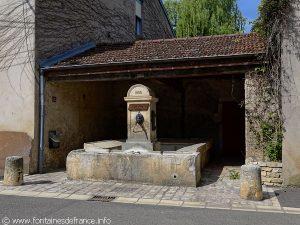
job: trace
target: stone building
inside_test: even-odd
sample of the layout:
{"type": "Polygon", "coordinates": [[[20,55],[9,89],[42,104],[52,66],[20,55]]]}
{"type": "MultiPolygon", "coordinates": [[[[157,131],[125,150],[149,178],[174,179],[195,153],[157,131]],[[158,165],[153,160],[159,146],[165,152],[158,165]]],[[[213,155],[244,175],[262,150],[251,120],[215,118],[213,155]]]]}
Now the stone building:
{"type": "Polygon", "coordinates": [[[49,68],[45,68],[45,106],[43,138],[41,143],[39,136],[38,86],[36,82],[38,73],[32,73],[34,66],[28,62],[22,66],[16,65],[4,72],[0,72],[0,103],[6,107],[0,107],[0,173],[3,166],[3,159],[9,154],[25,155],[27,170],[37,172],[38,154],[38,143],[43,151],[39,162],[45,171],[64,168],[67,154],[72,150],[82,148],[84,143],[108,139],[123,140],[127,138],[126,105],[123,99],[129,87],[137,83],[143,84],[151,88],[159,99],[157,106],[157,136],[160,142],[190,143],[208,141],[213,143],[211,154],[213,158],[238,159],[242,163],[250,163],[259,164],[262,168],[263,183],[271,185],[278,185],[282,183],[289,185],[300,185],[299,132],[299,77],[298,68],[300,64],[298,55],[299,43],[298,32],[299,6],[294,3],[284,37],[283,50],[283,73],[290,78],[291,86],[289,94],[283,92],[282,107],[286,118],[283,148],[283,163],[266,162],[262,150],[255,148],[254,140],[245,117],[245,107],[251,107],[251,101],[255,101],[255,93],[249,73],[262,64],[260,56],[265,53],[265,41],[256,33],[177,39],[173,37],[172,30],[160,1],[141,0],[107,1],[41,1],[35,1],[36,5],[30,5],[28,12],[35,16],[35,32],[31,32],[22,52],[27,52],[29,45],[35,53],[33,61],[37,64],[42,60],[93,41],[97,46],[79,55],[57,63],[49,68]],[[22,76],[25,67],[27,74],[22,76]]]}
{"type": "MultiPolygon", "coordinates": [[[[156,112],[157,120],[157,132],[158,140],[163,143],[212,142],[213,147],[210,153],[213,159],[219,158],[230,161],[239,160],[241,164],[248,163],[261,165],[262,169],[262,182],[267,185],[299,185],[299,165],[297,145],[297,109],[297,98],[293,97],[292,102],[286,101],[288,96],[283,95],[283,110],[287,119],[283,153],[283,162],[268,162],[264,155],[263,149],[257,148],[255,139],[245,115],[245,110],[251,110],[252,104],[258,97],[255,91],[258,87],[250,76],[251,72],[261,65],[261,57],[265,52],[265,41],[256,33],[249,34],[225,35],[206,37],[145,41],[99,45],[94,49],[58,64],[46,71],[46,90],[47,96],[45,128],[45,143],[48,139],[49,131],[54,131],[59,134],[60,144],[59,148],[55,148],[45,145],[45,158],[44,165],[46,170],[64,167],[67,154],[73,149],[82,148],[84,142],[112,139],[123,140],[127,138],[126,109],[126,104],[123,99],[129,87],[134,84],[141,83],[151,88],[159,99],[156,112]]],[[[284,52],[283,71],[294,80],[297,86],[297,74],[293,68],[297,68],[298,64],[294,39],[287,35],[284,44],[288,46],[284,52]],[[289,52],[290,47],[295,50],[289,52]]],[[[300,96],[297,92],[293,96],[300,96]]]]}
{"type": "Polygon", "coordinates": [[[0,77],[0,121],[0,177],[3,172],[4,158],[10,155],[23,155],[25,159],[25,168],[32,173],[37,171],[39,135],[39,113],[38,106],[39,100],[38,65],[41,60],[77,47],[88,42],[103,43],[132,42],[138,39],[150,39],[169,38],[173,37],[173,33],[161,1],[157,0],[87,0],[83,1],[73,0],[62,1],[54,0],[21,1],[17,0],[1,0],[0,5],[1,48],[0,77]],[[6,32],[5,27],[13,32],[6,32]]]}
{"type": "Polygon", "coordinates": [[[245,123],[245,109],[241,104],[249,94],[247,86],[248,80],[246,74],[261,64],[259,57],[265,52],[264,40],[256,33],[247,34],[225,35],[205,37],[150,40],[144,40],[127,43],[103,44],[76,57],[63,61],[52,67],[45,70],[45,100],[45,133],[44,166],[46,171],[64,167],[67,154],[72,150],[83,148],[83,143],[104,140],[125,140],[127,136],[127,108],[124,99],[129,88],[133,85],[139,83],[151,88],[159,100],[156,107],[157,128],[157,139],[162,143],[199,143],[212,141],[213,145],[211,153],[212,158],[222,158],[222,160],[238,160],[242,165],[247,157],[256,160],[255,154],[250,154],[251,149],[246,149],[246,143],[250,146],[251,141],[246,134],[245,123]],[[56,134],[59,141],[59,146],[53,146],[49,138],[52,133],[56,134]]]}
{"type": "Polygon", "coordinates": [[[38,0],[36,3],[36,45],[37,57],[43,59],[74,48],[82,44],[92,41],[100,43],[132,42],[137,39],[154,39],[169,38],[173,37],[172,30],[162,4],[160,0],[101,0],[72,0],[62,1],[56,0],[52,1],[38,0]]]}

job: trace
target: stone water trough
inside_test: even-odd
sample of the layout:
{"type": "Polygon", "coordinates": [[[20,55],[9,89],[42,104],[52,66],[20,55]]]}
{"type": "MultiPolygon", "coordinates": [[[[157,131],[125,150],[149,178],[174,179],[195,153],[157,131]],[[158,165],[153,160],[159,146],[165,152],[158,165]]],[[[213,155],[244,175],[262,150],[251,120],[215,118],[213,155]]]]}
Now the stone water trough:
{"type": "Polygon", "coordinates": [[[78,180],[115,180],[129,182],[134,182],[173,186],[188,186],[195,187],[199,186],[201,177],[201,169],[207,164],[209,157],[210,142],[204,143],[176,143],[176,141],[168,143],[158,141],[156,137],[156,103],[158,100],[150,89],[142,85],[135,85],[129,89],[125,102],[127,100],[128,128],[128,138],[125,142],[112,140],[89,143],[84,144],[84,149],[74,151],[70,152],[67,158],[67,174],[69,179],[78,180]]]}
{"type": "Polygon", "coordinates": [[[136,148],[124,151],[111,149],[100,149],[98,153],[95,146],[94,150],[88,149],[93,145],[98,146],[102,144],[98,142],[88,144],[89,147],[85,150],[76,150],[71,152],[67,158],[67,174],[69,179],[80,180],[114,180],[130,182],[140,182],[160,185],[177,186],[190,186],[195,187],[199,186],[201,177],[201,168],[203,168],[207,162],[208,158],[208,152],[210,145],[206,143],[196,144],[174,151],[157,152],[153,151],[151,152],[141,148],[136,148]]]}

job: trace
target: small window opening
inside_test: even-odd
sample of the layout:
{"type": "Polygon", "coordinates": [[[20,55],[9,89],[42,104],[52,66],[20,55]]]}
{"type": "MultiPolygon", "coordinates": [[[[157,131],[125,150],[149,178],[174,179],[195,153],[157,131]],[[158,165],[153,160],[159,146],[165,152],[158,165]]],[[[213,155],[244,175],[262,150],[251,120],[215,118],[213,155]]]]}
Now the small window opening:
{"type": "Polygon", "coordinates": [[[143,29],[142,22],[143,24],[142,17],[142,7],[143,1],[141,0],[136,0],[136,12],[135,29],[135,33],[137,37],[141,37],[143,36],[143,32],[142,27],[143,29]]]}

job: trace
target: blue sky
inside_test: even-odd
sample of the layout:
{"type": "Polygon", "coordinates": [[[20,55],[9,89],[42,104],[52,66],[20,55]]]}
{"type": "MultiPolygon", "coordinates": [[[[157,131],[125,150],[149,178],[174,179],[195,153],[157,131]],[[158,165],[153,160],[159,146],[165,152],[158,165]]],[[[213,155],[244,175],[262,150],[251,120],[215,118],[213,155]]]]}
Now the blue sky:
{"type": "Polygon", "coordinates": [[[249,25],[249,22],[254,20],[257,18],[258,14],[258,6],[260,2],[260,0],[238,0],[238,4],[240,9],[241,10],[243,15],[247,18],[246,31],[247,32],[249,32],[251,28],[251,25],[249,25]]]}

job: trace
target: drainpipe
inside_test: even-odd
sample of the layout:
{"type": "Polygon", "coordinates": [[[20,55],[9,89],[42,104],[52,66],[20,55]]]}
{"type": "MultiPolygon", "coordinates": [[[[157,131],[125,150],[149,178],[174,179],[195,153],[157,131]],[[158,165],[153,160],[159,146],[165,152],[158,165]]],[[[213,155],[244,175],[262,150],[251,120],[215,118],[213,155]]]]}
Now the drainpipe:
{"type": "Polygon", "coordinates": [[[44,76],[44,72],[43,68],[40,69],[39,84],[39,146],[38,159],[39,157],[38,166],[38,171],[41,175],[43,172],[44,152],[44,114],[45,108],[44,95],[45,85],[44,76]]]}
{"type": "Polygon", "coordinates": [[[44,60],[38,65],[40,66],[39,73],[39,127],[39,141],[38,162],[38,171],[41,175],[44,171],[44,141],[45,137],[44,133],[45,121],[45,75],[44,77],[45,70],[49,69],[52,66],[57,64],[62,61],[76,56],[96,47],[96,45],[94,42],[90,42],[83,45],[54,56],[44,60]]]}

